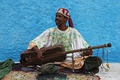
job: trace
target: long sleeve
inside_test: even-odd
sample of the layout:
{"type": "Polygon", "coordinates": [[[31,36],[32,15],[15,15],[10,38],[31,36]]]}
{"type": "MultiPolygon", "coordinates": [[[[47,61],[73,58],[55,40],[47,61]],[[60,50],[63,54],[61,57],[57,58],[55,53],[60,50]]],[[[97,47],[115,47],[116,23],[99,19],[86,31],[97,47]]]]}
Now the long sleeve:
{"type": "MultiPolygon", "coordinates": [[[[70,50],[74,50],[83,48],[87,48],[89,45],[82,36],[76,29],[70,28],[70,32],[69,36],[70,36],[69,40],[69,44],[72,46],[69,46],[68,52],[70,50]]],[[[77,52],[73,54],[75,58],[77,57],[81,57],[81,52],[77,52]]],[[[67,54],[67,59],[65,60],[71,60],[72,54],[67,54]]]]}
{"type": "Polygon", "coordinates": [[[52,34],[53,29],[51,28],[52,29],[48,29],[34,39],[29,43],[28,49],[30,49],[35,46],[37,46],[39,49],[43,47],[47,47],[52,45],[52,37],[50,37],[51,32],[52,34]]]}

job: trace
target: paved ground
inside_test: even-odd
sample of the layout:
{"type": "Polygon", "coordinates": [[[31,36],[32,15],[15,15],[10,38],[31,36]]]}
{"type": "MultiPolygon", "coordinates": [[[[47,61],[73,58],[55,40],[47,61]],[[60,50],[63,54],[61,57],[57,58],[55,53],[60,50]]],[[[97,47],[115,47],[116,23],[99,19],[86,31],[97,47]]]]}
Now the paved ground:
{"type": "Polygon", "coordinates": [[[100,69],[99,73],[96,74],[100,76],[101,80],[120,80],[120,63],[108,63],[110,64],[110,68],[109,69],[105,66],[107,65],[105,64],[102,65],[106,68],[105,69],[100,67],[100,69]],[[109,70],[106,70],[107,69],[109,70]]]}

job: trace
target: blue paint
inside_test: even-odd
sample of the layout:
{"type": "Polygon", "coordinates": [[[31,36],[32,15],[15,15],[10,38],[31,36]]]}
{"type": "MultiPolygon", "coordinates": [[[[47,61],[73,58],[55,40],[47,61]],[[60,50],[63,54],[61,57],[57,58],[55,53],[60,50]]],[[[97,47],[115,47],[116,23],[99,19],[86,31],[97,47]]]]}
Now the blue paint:
{"type": "MultiPolygon", "coordinates": [[[[110,42],[112,43],[112,47],[109,50],[108,58],[109,62],[120,62],[119,57],[120,59],[119,53],[120,53],[119,49],[120,45],[120,18],[119,12],[120,14],[120,0],[76,0],[72,1],[68,0],[42,0],[44,1],[38,0],[30,0],[32,1],[26,0],[0,0],[0,61],[3,61],[7,59],[7,58],[11,58],[15,61],[19,61],[20,57],[20,54],[24,51],[25,51],[30,41],[31,40],[37,36],[45,30],[50,27],[55,26],[55,22],[54,21],[56,10],[60,7],[64,7],[68,9],[69,10],[74,23],[75,28],[79,31],[90,45],[93,46],[104,44],[110,42]]],[[[94,55],[96,55],[98,51],[94,51],[94,55]]],[[[107,55],[106,53],[105,56],[105,60],[106,62],[107,55]]],[[[101,56],[102,52],[99,51],[99,55],[101,56]]]]}

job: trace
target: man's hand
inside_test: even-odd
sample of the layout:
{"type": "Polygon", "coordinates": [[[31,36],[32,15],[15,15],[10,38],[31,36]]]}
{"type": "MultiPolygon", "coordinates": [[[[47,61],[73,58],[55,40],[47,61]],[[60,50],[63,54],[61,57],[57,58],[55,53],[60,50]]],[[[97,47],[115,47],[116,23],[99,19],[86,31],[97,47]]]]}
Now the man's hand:
{"type": "Polygon", "coordinates": [[[36,46],[31,49],[37,53],[37,58],[41,60],[43,60],[42,52],[39,50],[37,46],[36,46]]]}
{"type": "Polygon", "coordinates": [[[89,49],[85,51],[83,51],[84,56],[88,56],[92,55],[93,51],[92,50],[89,45],[88,49],[89,48],[91,49],[89,49]]]}

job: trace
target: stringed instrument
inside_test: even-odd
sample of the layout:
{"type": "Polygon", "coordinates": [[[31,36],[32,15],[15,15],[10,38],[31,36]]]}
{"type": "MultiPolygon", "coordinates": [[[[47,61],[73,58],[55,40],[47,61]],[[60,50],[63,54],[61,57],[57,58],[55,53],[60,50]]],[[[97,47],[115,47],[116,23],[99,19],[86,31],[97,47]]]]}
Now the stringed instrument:
{"type": "Polygon", "coordinates": [[[24,66],[39,65],[40,65],[51,62],[58,61],[56,62],[63,61],[66,59],[66,55],[53,56],[56,54],[61,52],[65,52],[64,46],[62,45],[56,45],[54,46],[47,47],[45,48],[41,48],[40,50],[42,54],[43,57],[44,55],[43,60],[38,59],[37,57],[37,53],[36,52],[32,50],[30,51],[26,51],[22,53],[21,52],[20,58],[21,56],[20,63],[24,66]]]}
{"type": "Polygon", "coordinates": [[[94,46],[87,48],[83,48],[75,50],[70,50],[72,51],[65,52],[64,46],[62,45],[51,46],[46,48],[40,49],[40,51],[41,51],[43,56],[44,56],[43,60],[38,59],[37,57],[37,53],[36,53],[33,51],[26,51],[21,54],[21,56],[20,63],[24,66],[36,65],[40,65],[51,62],[61,62],[65,60],[66,58],[66,54],[78,52],[89,50],[93,49],[97,49],[105,47],[111,47],[111,43],[107,43],[109,44],[97,45],[99,46],[94,46]]]}

